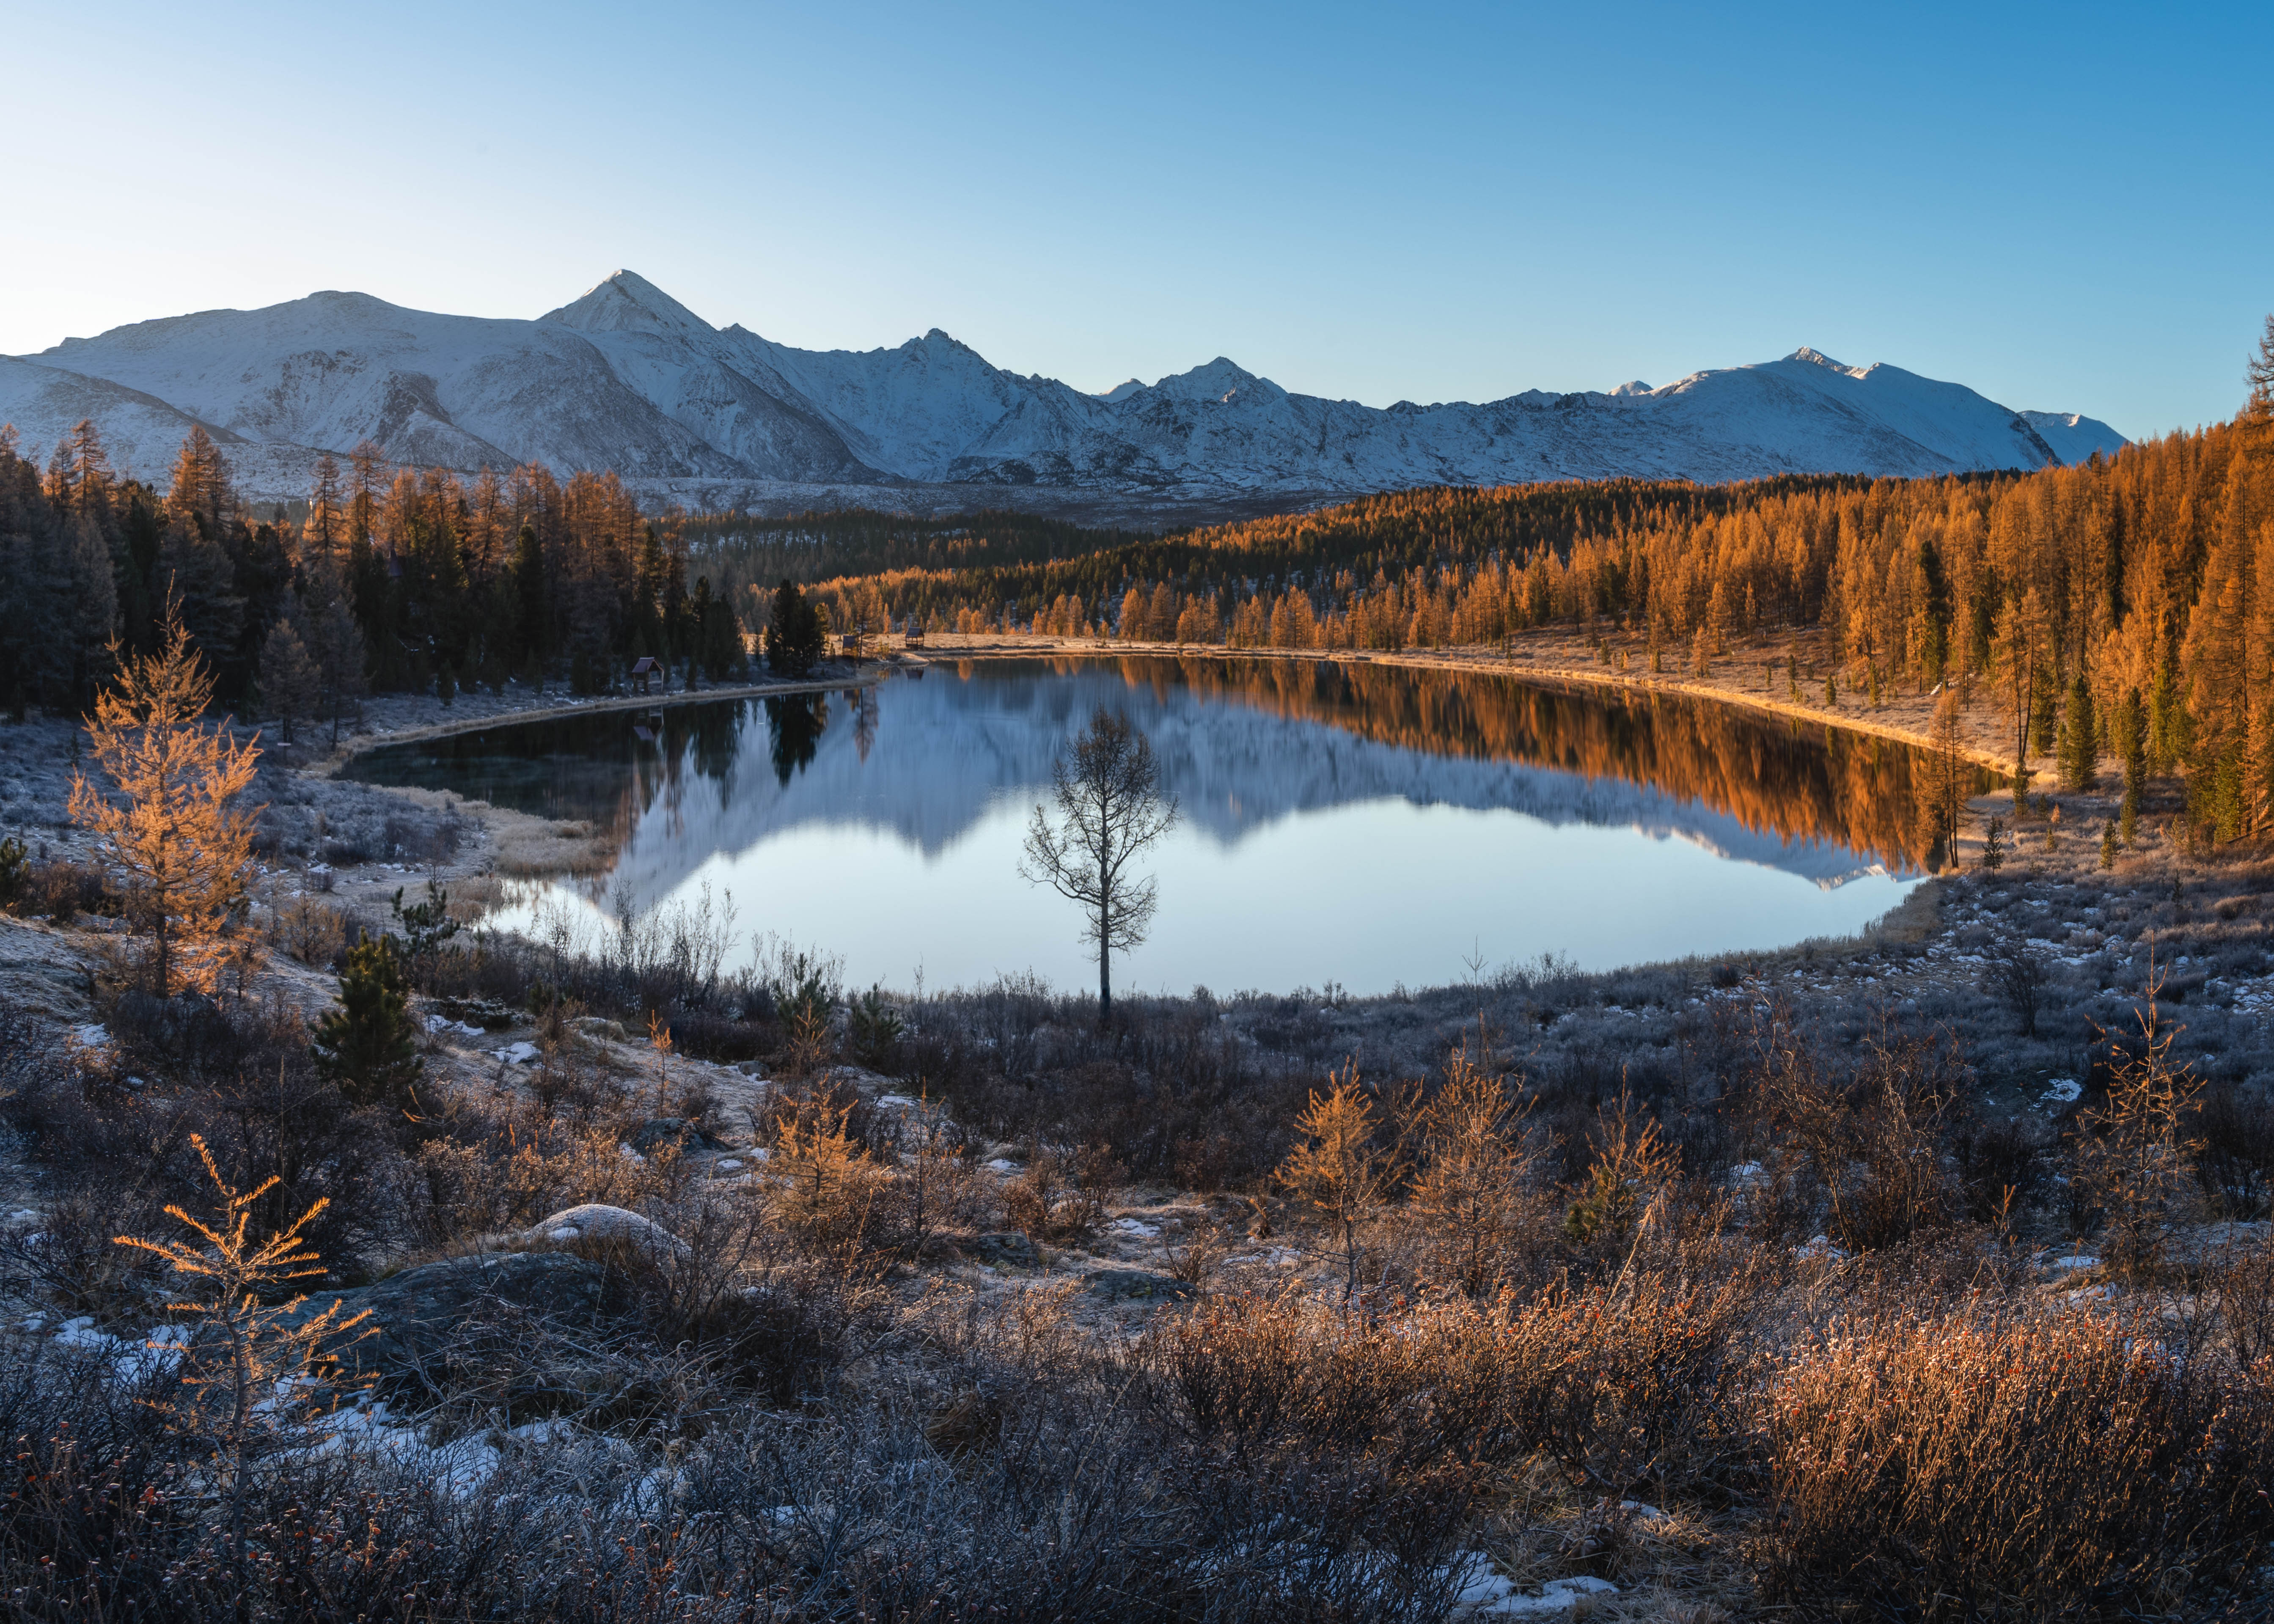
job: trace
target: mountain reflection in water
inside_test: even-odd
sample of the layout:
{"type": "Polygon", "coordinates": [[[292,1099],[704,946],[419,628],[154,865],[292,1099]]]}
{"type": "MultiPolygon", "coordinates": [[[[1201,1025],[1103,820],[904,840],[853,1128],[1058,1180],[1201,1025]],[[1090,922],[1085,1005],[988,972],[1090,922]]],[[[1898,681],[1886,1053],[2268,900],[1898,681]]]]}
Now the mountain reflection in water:
{"type": "MultiPolygon", "coordinates": [[[[1016,826],[1048,790],[1051,763],[1100,703],[1124,711],[1150,737],[1186,817],[1163,857],[1163,927],[1135,967],[1141,986],[1178,910],[1178,849],[1212,874],[1182,906],[1300,914],[1288,887],[1347,886],[1351,872],[1397,869],[1403,883],[1381,897],[1420,932],[1457,929],[1462,949],[1516,913],[1536,914],[1572,883],[1571,863],[1592,868],[1602,903],[1645,915],[1591,953],[1573,943],[1603,937],[1599,921],[1527,919],[1524,948],[1641,958],[1758,946],[1854,928],[1893,902],[1927,856],[1916,835],[1913,749],[1667,695],[1554,689],[1495,674],[1321,661],[1147,658],[960,661],[859,689],[570,717],[373,749],[352,770],[373,782],[422,786],[614,831],[617,863],[594,893],[641,911],[709,878],[734,887],[743,915],[851,955],[843,921],[892,909],[904,935],[947,936],[953,918],[918,929],[936,903],[1028,915],[1047,939],[998,970],[1036,966],[1078,985],[1080,957],[1054,944],[1072,929],[1014,878],[1016,826]],[[1676,883],[1695,895],[1618,898],[1620,851],[1634,858],[1638,835],[1799,880],[1820,898],[1863,881],[1871,895],[1821,904],[1748,900],[1728,890],[1736,875],[1676,883]],[[803,864],[834,863],[835,902],[802,919],[803,864]],[[1552,851],[1556,831],[1619,831],[1615,847],[1552,851]],[[1653,931],[1651,909],[1684,924],[1653,931]],[[877,892],[880,865],[901,891],[877,892]]],[[[1434,961],[1392,970],[1382,981],[1450,979],[1434,961]]],[[[1367,985],[1360,973],[1321,966],[1303,976],[1367,985]]],[[[1385,921],[1352,910],[1345,929],[1374,934],[1385,921]]],[[[864,965],[855,974],[904,978],[908,964],[864,965]]],[[[1261,970],[1233,985],[1275,985],[1261,970]]],[[[1192,977],[1163,964],[1168,983],[1192,977]]]]}

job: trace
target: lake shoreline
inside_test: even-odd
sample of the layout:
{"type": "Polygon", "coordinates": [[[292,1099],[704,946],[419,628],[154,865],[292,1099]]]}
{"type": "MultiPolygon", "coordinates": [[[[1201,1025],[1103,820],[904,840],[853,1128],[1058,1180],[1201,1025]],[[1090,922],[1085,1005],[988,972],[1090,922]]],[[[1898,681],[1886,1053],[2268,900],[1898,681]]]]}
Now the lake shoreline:
{"type": "MultiPolygon", "coordinates": [[[[1476,645],[1431,650],[1306,650],[1160,643],[1094,643],[1068,638],[983,639],[974,635],[944,634],[927,638],[927,647],[904,651],[910,661],[948,663],[965,658],[1112,658],[1133,657],[1306,662],[1496,675],[1540,686],[1653,693],[1736,706],[1788,721],[1810,723],[1924,749],[1934,748],[1925,725],[1931,713],[1931,695],[1922,696],[1927,714],[1916,722],[1888,720],[1713,681],[1637,670],[1606,670],[1569,660],[1562,635],[1527,634],[1511,640],[1518,653],[1504,658],[1496,649],[1476,645]],[[1533,649],[1556,657],[1552,664],[1518,663],[1541,658],[1533,649]]],[[[1984,740],[1984,730],[1969,712],[1966,756],[1969,762],[2005,778],[2011,775],[2011,752],[2001,754],[1984,740]]],[[[1757,650],[1766,658],[1784,660],[1814,637],[1812,634],[1757,650]]],[[[1899,713],[1918,708],[1898,701],[1899,713]]]]}

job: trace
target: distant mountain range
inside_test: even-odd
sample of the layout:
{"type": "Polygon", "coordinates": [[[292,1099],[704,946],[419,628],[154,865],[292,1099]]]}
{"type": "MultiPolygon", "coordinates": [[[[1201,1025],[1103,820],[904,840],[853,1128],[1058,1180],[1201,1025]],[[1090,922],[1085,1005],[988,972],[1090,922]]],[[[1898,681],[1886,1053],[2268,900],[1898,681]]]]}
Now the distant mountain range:
{"type": "Polygon", "coordinates": [[[83,417],[97,422],[121,470],[162,479],[192,421],[222,444],[243,491],[261,500],[304,496],[316,455],[373,440],[393,462],[469,470],[541,461],[557,471],[613,470],[652,499],[776,509],[836,502],[932,510],[1003,501],[1073,511],[1287,508],[1378,489],[1627,476],[1724,480],[1799,471],[1909,476],[2074,462],[2126,443],[2105,424],[2074,414],[2009,410],[1967,388],[1883,365],[1848,368],[1805,347],[1781,361],[1698,372],[1668,385],[1559,395],[1533,390],[1483,404],[1368,406],[1291,393],[1222,358],[1148,386],[1133,379],[1102,395],[999,369],[942,331],[870,352],[794,350],[736,327],[713,327],[638,275],[625,270],[534,321],[413,312],[359,293],[326,292],[260,310],[207,312],[134,324],[0,363],[0,415],[38,456],[83,417]]]}

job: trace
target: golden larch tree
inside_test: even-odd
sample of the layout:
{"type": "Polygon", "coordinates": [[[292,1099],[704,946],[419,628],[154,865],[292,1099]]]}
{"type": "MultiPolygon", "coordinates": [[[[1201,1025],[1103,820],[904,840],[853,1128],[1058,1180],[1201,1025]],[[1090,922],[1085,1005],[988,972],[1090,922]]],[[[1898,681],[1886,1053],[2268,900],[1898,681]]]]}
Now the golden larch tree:
{"type": "Polygon", "coordinates": [[[1346,1269],[1345,1301],[1356,1295],[1360,1252],[1359,1228],[1397,1184],[1402,1171],[1395,1161],[1374,1147],[1377,1120],[1359,1080],[1355,1061],[1341,1074],[1332,1077],[1328,1093],[1313,1092],[1296,1125],[1304,1140],[1291,1152],[1276,1174],[1276,1182],[1318,1211],[1339,1241],[1346,1269]]]}
{"type": "Polygon", "coordinates": [[[159,654],[127,659],[113,643],[122,670],[111,688],[99,695],[87,727],[92,756],[113,786],[109,793],[77,773],[68,805],[74,822],[95,836],[104,857],[127,873],[129,919],[151,938],[146,967],[153,989],[165,996],[184,987],[210,992],[219,978],[223,932],[249,867],[254,809],[231,804],[252,782],[259,754],[255,741],[239,744],[225,728],[200,725],[213,694],[213,677],[170,608],[159,654]]]}

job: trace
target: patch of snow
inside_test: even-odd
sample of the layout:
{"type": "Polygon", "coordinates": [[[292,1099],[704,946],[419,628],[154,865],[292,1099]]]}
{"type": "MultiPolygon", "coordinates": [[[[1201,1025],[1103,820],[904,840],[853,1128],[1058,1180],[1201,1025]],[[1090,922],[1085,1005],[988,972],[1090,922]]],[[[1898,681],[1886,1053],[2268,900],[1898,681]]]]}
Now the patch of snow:
{"type": "Polygon", "coordinates": [[[1537,1594],[1520,1594],[1512,1581],[1483,1567],[1463,1588],[1456,1598],[1455,1606],[1474,1617],[1528,1618],[1554,1618],[1574,1613],[1582,1597],[1617,1594],[1617,1585],[1594,1575],[1577,1575],[1547,1581],[1537,1594]]]}
{"type": "Polygon", "coordinates": [[[2050,1080],[2039,1098],[2044,1102],[2063,1104],[2073,1103],[2082,1097],[2082,1084],[2074,1079],[2060,1078],[2050,1080]]]}
{"type": "Polygon", "coordinates": [[[522,1041],[494,1051],[494,1057],[507,1064],[516,1065],[530,1065],[538,1059],[541,1052],[536,1043],[527,1041],[522,1041]]]}

